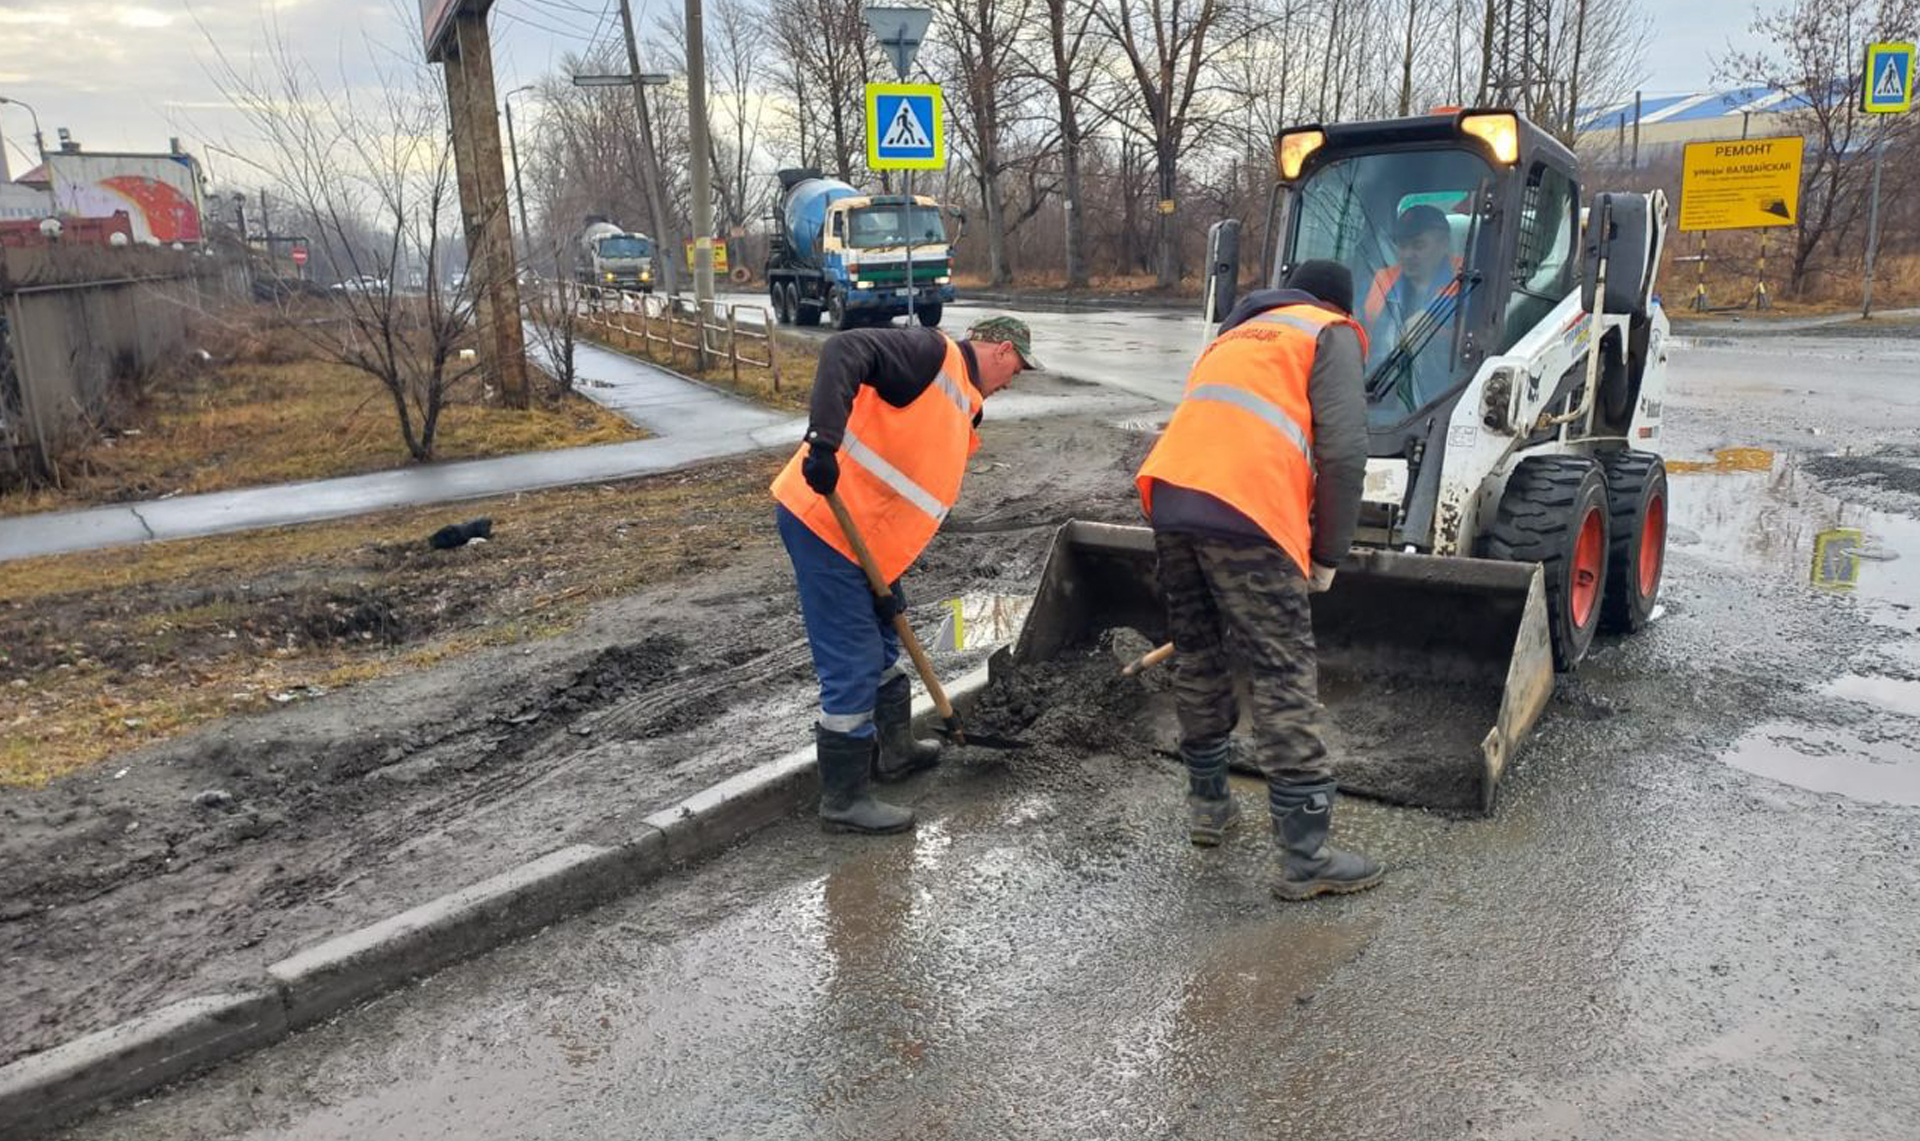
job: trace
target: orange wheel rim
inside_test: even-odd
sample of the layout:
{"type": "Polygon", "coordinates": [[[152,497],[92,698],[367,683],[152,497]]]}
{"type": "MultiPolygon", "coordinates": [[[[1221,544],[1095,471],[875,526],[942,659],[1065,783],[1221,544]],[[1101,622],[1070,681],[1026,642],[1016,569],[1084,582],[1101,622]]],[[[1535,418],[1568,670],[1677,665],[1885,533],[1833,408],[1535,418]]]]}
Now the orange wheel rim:
{"type": "Polygon", "coordinates": [[[1643,522],[1638,558],[1638,590],[1642,598],[1651,597],[1659,581],[1663,560],[1666,523],[1664,497],[1656,496],[1649,501],[1643,522]]]}
{"type": "Polygon", "coordinates": [[[1582,521],[1575,548],[1572,569],[1570,599],[1571,615],[1576,628],[1585,628],[1592,616],[1600,593],[1603,549],[1603,529],[1598,508],[1588,510],[1582,521]]]}

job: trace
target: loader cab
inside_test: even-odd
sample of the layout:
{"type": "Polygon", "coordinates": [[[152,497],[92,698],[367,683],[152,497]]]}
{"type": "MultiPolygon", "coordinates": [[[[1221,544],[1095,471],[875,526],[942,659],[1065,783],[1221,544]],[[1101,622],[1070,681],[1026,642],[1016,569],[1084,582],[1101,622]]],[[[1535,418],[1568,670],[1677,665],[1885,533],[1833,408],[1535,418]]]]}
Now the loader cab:
{"type": "Polygon", "coordinates": [[[1276,147],[1281,176],[1277,191],[1272,285],[1301,261],[1325,257],[1345,263],[1353,274],[1356,319],[1368,333],[1367,380],[1371,455],[1400,457],[1421,446],[1445,420],[1486,357],[1504,352],[1564,300],[1576,284],[1579,198],[1575,159],[1566,148],[1515,113],[1504,111],[1464,111],[1388,121],[1304,127],[1282,133],[1276,147]]]}

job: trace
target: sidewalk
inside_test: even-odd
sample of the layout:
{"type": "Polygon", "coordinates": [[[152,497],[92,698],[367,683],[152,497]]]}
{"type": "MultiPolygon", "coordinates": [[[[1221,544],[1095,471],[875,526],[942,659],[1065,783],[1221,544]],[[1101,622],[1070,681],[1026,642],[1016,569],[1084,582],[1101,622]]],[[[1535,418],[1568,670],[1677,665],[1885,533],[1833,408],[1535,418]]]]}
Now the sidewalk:
{"type": "Polygon", "coordinates": [[[157,540],[176,539],[331,519],[397,507],[453,501],[652,474],[694,463],[797,442],[805,422],[748,403],[614,352],[583,344],[577,357],[582,393],[657,434],[653,439],[396,469],[346,477],[0,519],[0,562],[157,540]]]}

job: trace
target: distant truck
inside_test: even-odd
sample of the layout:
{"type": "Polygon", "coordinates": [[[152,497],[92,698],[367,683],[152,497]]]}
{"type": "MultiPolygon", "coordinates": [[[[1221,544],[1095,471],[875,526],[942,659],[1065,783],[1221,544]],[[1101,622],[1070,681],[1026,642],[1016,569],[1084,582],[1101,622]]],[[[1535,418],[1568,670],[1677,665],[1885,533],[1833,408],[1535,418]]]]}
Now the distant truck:
{"type": "Polygon", "coordinates": [[[945,305],[956,298],[951,279],[951,250],[938,201],[926,196],[869,195],[809,168],[779,171],[782,196],[775,210],[767,274],[769,297],[780,324],[817,325],[824,313],[837,330],[865,323],[883,323],[908,312],[907,253],[910,240],[916,315],[922,326],[938,326],[945,305]]]}
{"type": "Polygon", "coordinates": [[[641,233],[628,232],[605,218],[590,217],[579,239],[578,278],[582,283],[601,287],[652,293],[654,280],[654,244],[651,238],[641,233]]]}

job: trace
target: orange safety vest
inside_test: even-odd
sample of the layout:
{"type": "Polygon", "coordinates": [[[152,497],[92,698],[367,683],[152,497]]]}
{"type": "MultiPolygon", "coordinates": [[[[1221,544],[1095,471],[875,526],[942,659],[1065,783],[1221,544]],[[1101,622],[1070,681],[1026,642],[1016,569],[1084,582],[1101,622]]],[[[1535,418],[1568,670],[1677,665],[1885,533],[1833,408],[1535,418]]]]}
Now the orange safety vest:
{"type": "MultiPolygon", "coordinates": [[[[949,337],[940,375],[904,408],[888,404],[871,386],[862,386],[855,397],[839,450],[840,474],[837,490],[887,582],[896,580],[926,547],[958,497],[967,460],[980,446],[974,424],[984,400],[971,381],[959,344],[949,337]]],[[[803,444],[770,486],[773,496],[824,541],[852,561],[858,561],[825,499],[807,485],[800,467],[809,445],[803,444]]]]}
{"type": "Polygon", "coordinates": [[[1309,378],[1320,332],[1337,323],[1354,329],[1365,354],[1366,334],[1352,318],[1313,304],[1288,304],[1263,312],[1215,339],[1192,370],[1182,399],[1168,425],[1135,477],[1144,510],[1151,519],[1153,483],[1159,481],[1215,497],[1254,521],[1304,572],[1311,567],[1311,512],[1315,482],[1309,378]]]}
{"type": "MultiPolygon", "coordinates": [[[[1399,264],[1382,268],[1376,273],[1362,308],[1364,319],[1369,323],[1376,321],[1383,312],[1389,294],[1402,275],[1403,269],[1399,264]]],[[[1457,280],[1449,283],[1441,292],[1440,296],[1457,297],[1459,284],[1457,280]]],[[[1458,274],[1463,265],[1462,259],[1456,257],[1451,259],[1454,275],[1458,274]]]]}

